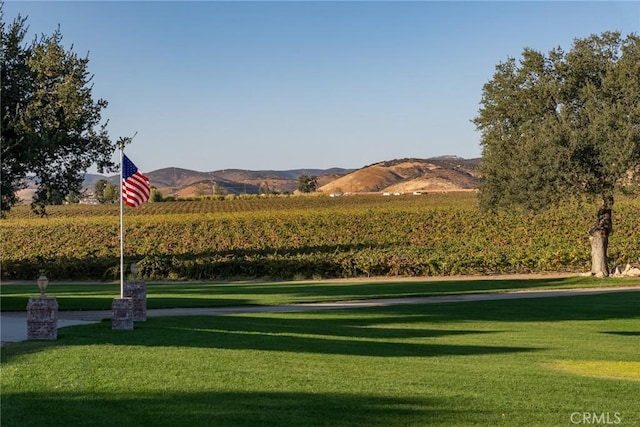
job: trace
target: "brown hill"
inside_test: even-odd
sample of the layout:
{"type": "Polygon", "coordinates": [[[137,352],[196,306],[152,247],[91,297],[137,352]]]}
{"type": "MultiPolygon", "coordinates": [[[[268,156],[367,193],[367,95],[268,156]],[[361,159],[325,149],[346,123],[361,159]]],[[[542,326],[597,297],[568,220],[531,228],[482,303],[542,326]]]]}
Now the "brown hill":
{"type": "Polygon", "coordinates": [[[345,193],[386,192],[394,193],[417,192],[469,190],[477,188],[481,178],[476,170],[479,163],[479,159],[468,160],[456,157],[447,157],[424,159],[404,159],[382,162],[367,166],[332,181],[320,187],[319,191],[326,193],[345,193]]]}
{"type": "Polygon", "coordinates": [[[301,169],[281,171],[266,170],[258,171],[235,169],[228,169],[211,172],[198,172],[175,168],[167,168],[147,173],[151,182],[166,196],[188,197],[217,194],[257,194],[263,189],[280,193],[293,192],[297,189],[297,178],[303,174],[318,177],[319,191],[327,194],[334,193],[356,193],[385,192],[396,193],[467,190],[476,189],[481,179],[476,170],[480,159],[465,159],[453,156],[425,159],[401,159],[381,162],[355,170],[337,168],[324,170],[318,169],[301,169]]]}
{"type": "Polygon", "coordinates": [[[319,186],[336,178],[352,171],[352,169],[333,168],[329,169],[301,169],[280,171],[270,170],[257,171],[237,169],[228,169],[210,172],[198,172],[177,168],[166,168],[147,173],[152,185],[158,188],[164,196],[188,197],[205,196],[216,194],[257,194],[264,190],[279,193],[295,192],[298,185],[298,177],[303,174],[318,177],[319,186]]]}
{"type": "MultiPolygon", "coordinates": [[[[302,169],[279,171],[268,170],[260,171],[229,169],[210,172],[201,172],[171,167],[144,173],[149,177],[152,186],[158,188],[163,195],[185,198],[218,194],[257,194],[263,189],[280,193],[293,192],[297,189],[298,177],[303,174],[317,177],[319,191],[327,194],[334,193],[355,193],[384,192],[397,193],[464,190],[477,188],[480,178],[476,170],[480,159],[469,160],[453,156],[425,159],[404,159],[381,162],[367,166],[357,170],[336,168],[330,169],[302,169]]],[[[86,174],[83,187],[91,194],[98,179],[106,179],[117,186],[119,179],[118,175],[107,177],[100,175],[86,174]]],[[[31,196],[28,189],[20,193],[20,198],[30,202],[31,196]]]]}

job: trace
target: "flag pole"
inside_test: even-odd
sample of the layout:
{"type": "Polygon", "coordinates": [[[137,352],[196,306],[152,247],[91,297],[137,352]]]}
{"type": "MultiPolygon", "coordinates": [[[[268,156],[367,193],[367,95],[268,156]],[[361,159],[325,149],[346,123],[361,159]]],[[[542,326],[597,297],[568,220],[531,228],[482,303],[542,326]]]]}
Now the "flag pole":
{"type": "Polygon", "coordinates": [[[120,299],[124,298],[124,232],[123,209],[123,156],[124,142],[120,144],[120,208],[120,299]]]}

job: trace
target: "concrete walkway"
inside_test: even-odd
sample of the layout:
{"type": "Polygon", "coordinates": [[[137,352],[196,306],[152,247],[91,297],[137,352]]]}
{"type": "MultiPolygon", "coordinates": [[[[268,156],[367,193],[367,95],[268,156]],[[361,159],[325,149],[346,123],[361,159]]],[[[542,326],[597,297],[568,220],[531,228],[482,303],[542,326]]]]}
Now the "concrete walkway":
{"type": "MultiPolygon", "coordinates": [[[[419,297],[360,300],[352,301],[309,303],[273,306],[250,306],[211,308],[185,308],[151,309],[147,310],[147,317],[198,316],[277,312],[287,312],[375,307],[409,304],[425,304],[472,301],[505,300],[532,298],[543,298],[582,295],[591,295],[607,293],[640,291],[640,286],[575,289],[541,290],[533,290],[480,294],[466,294],[419,297]]],[[[27,340],[27,316],[26,312],[6,312],[0,313],[0,339],[2,343],[22,341],[27,340]]],[[[111,318],[110,310],[102,311],[59,311],[58,316],[58,328],[69,326],[95,323],[111,318]]]]}

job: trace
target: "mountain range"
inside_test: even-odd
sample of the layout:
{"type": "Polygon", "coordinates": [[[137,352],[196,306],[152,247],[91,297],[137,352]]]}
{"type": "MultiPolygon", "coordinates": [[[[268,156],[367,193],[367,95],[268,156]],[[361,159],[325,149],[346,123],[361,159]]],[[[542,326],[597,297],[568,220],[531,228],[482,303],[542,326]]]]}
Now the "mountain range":
{"type": "Polygon", "coordinates": [[[185,169],[169,167],[146,173],[152,183],[164,196],[187,197],[217,194],[257,194],[263,191],[282,193],[294,193],[297,189],[300,175],[317,177],[318,191],[329,194],[342,193],[356,193],[389,192],[393,193],[466,190],[476,189],[481,179],[477,169],[480,159],[464,159],[453,155],[426,159],[399,159],[380,162],[357,169],[332,168],[326,169],[264,170],[258,171],[235,169],[227,169],[210,172],[198,172],[185,169]]]}
{"type": "MultiPolygon", "coordinates": [[[[144,173],[149,178],[151,185],[157,188],[164,197],[170,196],[183,198],[221,194],[258,194],[265,191],[280,193],[294,193],[298,187],[298,178],[303,175],[317,178],[318,191],[328,194],[395,193],[474,190],[482,179],[477,169],[481,159],[466,159],[455,156],[442,156],[427,159],[409,158],[379,162],[356,169],[334,168],[324,169],[264,170],[259,171],[236,169],[229,169],[207,172],[201,172],[174,167],[160,169],[144,173]]],[[[95,174],[86,174],[83,186],[87,193],[91,193],[97,180],[104,179],[118,186],[119,175],[107,176],[95,174]]],[[[26,201],[30,199],[29,188],[20,192],[19,197],[26,201]]]]}

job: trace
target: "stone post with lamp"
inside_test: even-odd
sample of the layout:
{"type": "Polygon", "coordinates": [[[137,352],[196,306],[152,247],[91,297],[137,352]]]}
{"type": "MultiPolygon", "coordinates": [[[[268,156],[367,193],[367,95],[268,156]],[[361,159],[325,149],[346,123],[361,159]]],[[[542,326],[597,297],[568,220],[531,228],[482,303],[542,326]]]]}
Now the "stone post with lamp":
{"type": "Polygon", "coordinates": [[[40,291],[40,296],[30,298],[27,307],[27,336],[28,340],[57,340],[57,335],[58,305],[56,297],[46,297],[45,292],[48,286],[48,278],[43,274],[36,280],[40,291]]]}
{"type": "Polygon", "coordinates": [[[126,281],[124,283],[124,296],[132,299],[133,311],[133,321],[146,321],[147,315],[147,309],[146,305],[147,301],[147,293],[146,282],[137,280],[137,276],[139,269],[138,265],[135,263],[131,263],[130,270],[134,280],[126,281]]]}

